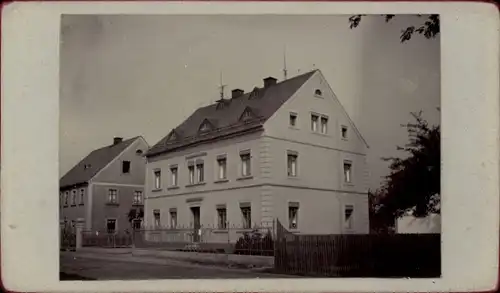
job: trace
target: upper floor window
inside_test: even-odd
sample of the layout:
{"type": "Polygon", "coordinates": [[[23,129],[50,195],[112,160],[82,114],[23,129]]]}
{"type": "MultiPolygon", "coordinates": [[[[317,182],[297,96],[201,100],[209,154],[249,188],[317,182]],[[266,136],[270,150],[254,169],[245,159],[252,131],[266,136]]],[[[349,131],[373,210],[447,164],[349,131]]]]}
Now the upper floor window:
{"type": "Polygon", "coordinates": [[[178,184],[178,168],[177,166],[173,166],[170,168],[171,174],[171,185],[173,186],[177,186],[178,184]]]}
{"type": "Polygon", "coordinates": [[[352,181],[352,163],[349,161],[344,161],[343,167],[344,175],[344,181],[347,183],[351,183],[352,181]]]}
{"type": "Polygon", "coordinates": [[[84,197],[85,191],[84,189],[80,189],[80,199],[79,203],[80,205],[84,205],[84,197]]]}
{"type": "Polygon", "coordinates": [[[297,123],[297,114],[295,113],[290,113],[289,118],[289,125],[293,127],[296,127],[297,123]]]}
{"type": "Polygon", "coordinates": [[[311,114],[311,129],[313,132],[317,132],[318,130],[318,124],[319,116],[316,114],[311,114]]]}
{"type": "Polygon", "coordinates": [[[110,204],[114,204],[118,203],[118,190],[114,189],[109,189],[108,192],[108,201],[106,201],[110,204]]]}
{"type": "Polygon", "coordinates": [[[67,206],[68,204],[69,197],[69,193],[67,190],[64,195],[64,205],[67,206]]]}
{"type": "Polygon", "coordinates": [[[78,191],[74,190],[72,191],[71,204],[72,205],[76,205],[77,201],[77,192],[78,191]]]}
{"type": "Polygon", "coordinates": [[[348,137],[348,130],[347,126],[342,126],[341,129],[341,136],[343,139],[347,139],[348,137]]]}
{"type": "Polygon", "coordinates": [[[138,205],[142,204],[143,202],[143,195],[142,191],[135,191],[134,193],[133,204],[138,205]]]}
{"type": "Polygon", "coordinates": [[[241,173],[242,176],[250,176],[251,174],[251,155],[249,152],[245,152],[240,154],[241,166],[242,166],[241,173]]]}
{"type": "Polygon", "coordinates": [[[160,189],[161,187],[161,170],[155,170],[154,173],[154,188],[156,189],[160,189]]]}
{"type": "Polygon", "coordinates": [[[316,89],[315,92],[315,96],[322,97],[322,91],[320,89],[316,89]]]}
{"type": "Polygon", "coordinates": [[[194,165],[189,165],[188,168],[189,184],[194,184],[195,182],[195,169],[194,165]]]}
{"type": "Polygon", "coordinates": [[[288,152],[287,157],[287,164],[288,176],[292,177],[296,177],[297,175],[297,166],[298,154],[295,152],[288,152]]]}
{"type": "Polygon", "coordinates": [[[197,162],[196,164],[197,182],[198,183],[200,183],[204,182],[204,163],[202,162],[197,162]]]}
{"type": "Polygon", "coordinates": [[[127,174],[130,173],[131,162],[129,161],[123,161],[122,164],[122,172],[123,174],[127,174]]]}
{"type": "Polygon", "coordinates": [[[328,117],[324,116],[322,116],[321,119],[321,132],[322,134],[326,134],[327,132],[328,121],[328,117]]]}
{"type": "Polygon", "coordinates": [[[221,180],[226,179],[227,175],[227,158],[225,157],[220,157],[217,159],[218,171],[218,179],[221,180]]]}
{"type": "Polygon", "coordinates": [[[217,225],[218,229],[227,229],[227,209],[225,205],[220,205],[218,206],[217,207],[217,211],[218,221],[217,225]]]}

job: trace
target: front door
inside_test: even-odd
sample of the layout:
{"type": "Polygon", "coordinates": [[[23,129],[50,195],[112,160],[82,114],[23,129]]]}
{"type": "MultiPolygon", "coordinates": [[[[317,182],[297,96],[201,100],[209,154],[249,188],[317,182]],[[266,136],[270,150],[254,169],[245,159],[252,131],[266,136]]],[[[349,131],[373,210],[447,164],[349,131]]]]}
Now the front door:
{"type": "Polygon", "coordinates": [[[196,243],[200,241],[201,229],[200,231],[201,226],[200,219],[200,207],[192,207],[189,209],[191,209],[193,220],[193,229],[194,227],[193,236],[193,242],[197,242],[196,243]]]}

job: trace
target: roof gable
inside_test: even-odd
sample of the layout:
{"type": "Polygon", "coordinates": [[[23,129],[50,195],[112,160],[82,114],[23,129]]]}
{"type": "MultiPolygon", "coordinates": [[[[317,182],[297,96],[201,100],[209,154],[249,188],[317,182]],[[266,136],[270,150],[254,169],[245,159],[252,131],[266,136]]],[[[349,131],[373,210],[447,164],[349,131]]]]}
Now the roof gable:
{"type": "Polygon", "coordinates": [[[100,171],[110,163],[113,159],[119,155],[140,137],[135,137],[124,141],[123,141],[115,145],[109,145],[93,151],[78,163],[60,179],[60,188],[62,188],[74,185],[85,183],[89,181],[100,171]]]}
{"type": "Polygon", "coordinates": [[[251,92],[243,94],[224,102],[223,106],[218,102],[208,106],[199,108],[195,111],[175,129],[176,132],[183,133],[182,139],[178,139],[174,141],[168,139],[168,136],[163,138],[148,151],[147,156],[152,156],[171,151],[180,147],[185,147],[194,143],[202,142],[201,140],[218,138],[223,136],[242,132],[262,126],[265,121],[269,118],[317,71],[314,70],[266,87],[262,88],[255,87],[251,92]],[[206,119],[213,125],[213,129],[200,135],[199,128],[206,119]],[[247,109],[251,109],[252,117],[243,121],[240,119],[242,114],[247,109]]]}

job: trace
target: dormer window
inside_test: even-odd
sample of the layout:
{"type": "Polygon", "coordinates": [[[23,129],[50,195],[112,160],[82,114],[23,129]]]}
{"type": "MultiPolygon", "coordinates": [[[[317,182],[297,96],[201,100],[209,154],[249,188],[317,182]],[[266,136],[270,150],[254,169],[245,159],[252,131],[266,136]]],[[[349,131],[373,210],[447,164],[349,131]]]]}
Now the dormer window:
{"type": "Polygon", "coordinates": [[[256,86],[251,93],[250,92],[249,99],[257,98],[256,97],[258,96],[259,90],[256,86]]]}
{"type": "Polygon", "coordinates": [[[254,117],[254,113],[253,112],[250,108],[246,108],[243,112],[241,116],[240,115],[240,120],[242,121],[246,121],[254,117]]]}
{"type": "Polygon", "coordinates": [[[315,96],[320,97],[322,97],[322,91],[320,89],[316,89],[315,92],[315,96]]]}
{"type": "Polygon", "coordinates": [[[86,170],[90,168],[92,166],[89,164],[85,164],[84,166],[84,170],[86,170]]]}
{"type": "Polygon", "coordinates": [[[177,139],[177,136],[175,130],[172,130],[170,134],[169,135],[168,139],[166,140],[171,141],[177,139]]]}
{"type": "Polygon", "coordinates": [[[205,121],[205,123],[204,121],[200,127],[199,131],[202,132],[209,131],[210,129],[210,125],[209,123],[205,121]]]}

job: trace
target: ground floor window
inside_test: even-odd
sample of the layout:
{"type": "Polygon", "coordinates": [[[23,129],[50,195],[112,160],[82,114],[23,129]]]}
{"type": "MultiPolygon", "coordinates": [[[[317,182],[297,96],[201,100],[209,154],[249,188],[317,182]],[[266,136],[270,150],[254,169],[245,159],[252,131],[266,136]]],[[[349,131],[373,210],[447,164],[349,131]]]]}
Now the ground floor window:
{"type": "Polygon", "coordinates": [[[173,230],[174,229],[177,227],[177,211],[176,209],[172,209],[171,211],[170,209],[170,226],[173,230]]]}
{"type": "Polygon", "coordinates": [[[153,211],[154,221],[154,228],[159,228],[161,224],[160,217],[160,210],[155,210],[153,211]]]}
{"type": "Polygon", "coordinates": [[[242,229],[251,229],[251,207],[246,205],[240,207],[242,215],[243,225],[242,229]]]}
{"type": "Polygon", "coordinates": [[[218,229],[227,229],[227,210],[225,206],[219,206],[217,207],[218,223],[218,229]]]}
{"type": "Polygon", "coordinates": [[[133,228],[134,230],[138,230],[141,229],[141,225],[142,221],[139,219],[134,219],[133,222],[133,228]]]}
{"type": "Polygon", "coordinates": [[[346,205],[344,208],[344,228],[347,229],[352,229],[353,227],[353,220],[354,206],[352,205],[346,205]]]}
{"type": "Polygon", "coordinates": [[[299,205],[300,204],[291,202],[292,203],[289,203],[288,211],[289,225],[289,229],[297,229],[298,227],[298,217],[299,205]]]}
{"type": "Polygon", "coordinates": [[[114,233],[116,230],[116,219],[107,219],[106,225],[106,229],[108,233],[114,233]]]}

